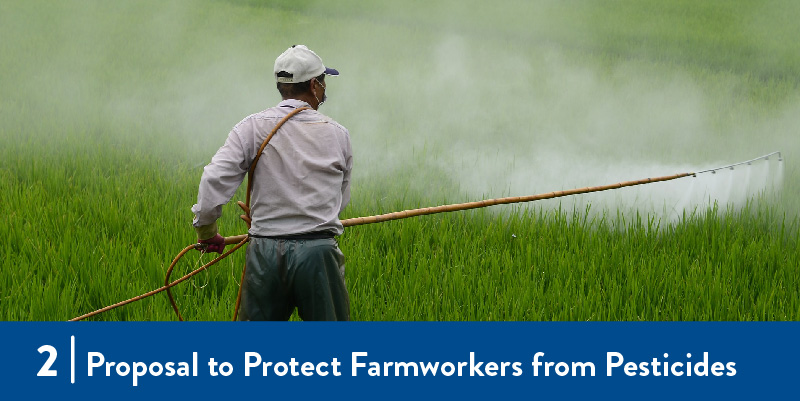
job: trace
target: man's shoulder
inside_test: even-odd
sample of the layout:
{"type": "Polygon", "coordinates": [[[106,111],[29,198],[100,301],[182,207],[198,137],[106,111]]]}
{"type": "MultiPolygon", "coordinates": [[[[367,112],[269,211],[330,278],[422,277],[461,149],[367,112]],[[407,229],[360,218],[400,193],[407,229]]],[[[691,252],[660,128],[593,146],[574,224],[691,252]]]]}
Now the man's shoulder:
{"type": "Polygon", "coordinates": [[[274,106],[258,112],[252,114],[245,118],[245,120],[250,119],[277,119],[281,118],[287,114],[286,110],[278,106],[274,106]]]}
{"type": "MultiPolygon", "coordinates": [[[[268,128],[279,120],[287,115],[290,109],[281,107],[280,105],[268,108],[259,112],[251,114],[244,118],[234,126],[234,131],[240,132],[245,127],[260,129],[268,128]],[[268,127],[263,126],[264,122],[268,122],[268,127]]],[[[349,136],[349,131],[341,124],[332,118],[318,111],[312,109],[310,110],[305,110],[295,117],[298,120],[308,122],[324,122],[328,124],[338,131],[349,136]]]]}
{"type": "Polygon", "coordinates": [[[275,120],[281,118],[280,110],[276,107],[270,107],[270,108],[251,114],[247,116],[240,121],[234,126],[234,130],[238,131],[244,126],[255,122],[267,120],[275,120]]]}
{"type": "Polygon", "coordinates": [[[340,130],[344,133],[349,135],[349,131],[342,125],[336,121],[334,119],[324,115],[322,115],[326,121],[327,122],[339,130],[340,130]]]}

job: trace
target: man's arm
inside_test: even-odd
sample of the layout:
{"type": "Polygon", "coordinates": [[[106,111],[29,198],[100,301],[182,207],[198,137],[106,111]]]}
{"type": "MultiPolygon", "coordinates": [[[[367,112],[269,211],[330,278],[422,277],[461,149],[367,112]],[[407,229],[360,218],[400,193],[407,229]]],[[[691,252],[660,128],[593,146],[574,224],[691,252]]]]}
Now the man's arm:
{"type": "Polygon", "coordinates": [[[199,240],[204,240],[214,237],[218,232],[216,221],[222,214],[222,206],[230,200],[243,180],[249,168],[247,161],[247,153],[243,147],[238,131],[234,128],[229,135],[225,143],[216,153],[209,164],[205,168],[199,186],[197,203],[191,209],[195,216],[193,222],[199,240]]]}
{"type": "Polygon", "coordinates": [[[351,173],[353,162],[351,146],[348,133],[347,137],[347,141],[345,147],[345,167],[342,185],[342,200],[340,208],[339,213],[341,213],[350,201],[350,183],[351,173]]]}

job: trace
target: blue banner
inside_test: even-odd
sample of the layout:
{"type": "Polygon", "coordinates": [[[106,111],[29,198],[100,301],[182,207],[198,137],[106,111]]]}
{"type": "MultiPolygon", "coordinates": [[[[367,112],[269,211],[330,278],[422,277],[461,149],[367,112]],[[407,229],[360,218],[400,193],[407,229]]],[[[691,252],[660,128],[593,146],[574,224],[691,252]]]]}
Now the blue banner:
{"type": "Polygon", "coordinates": [[[237,323],[209,322],[183,323],[154,322],[136,323],[114,322],[0,322],[2,345],[0,380],[6,394],[17,394],[29,399],[162,399],[167,394],[204,399],[247,396],[269,399],[278,397],[371,399],[452,398],[566,397],[667,399],[713,397],[770,399],[795,395],[800,327],[799,322],[641,322],[508,322],[490,323],[464,322],[237,323]]]}

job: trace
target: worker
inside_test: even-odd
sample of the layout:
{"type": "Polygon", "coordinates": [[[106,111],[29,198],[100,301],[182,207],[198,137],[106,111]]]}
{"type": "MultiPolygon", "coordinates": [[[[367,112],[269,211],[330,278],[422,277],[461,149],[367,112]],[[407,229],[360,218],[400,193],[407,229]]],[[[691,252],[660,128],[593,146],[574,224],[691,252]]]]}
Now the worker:
{"type": "Polygon", "coordinates": [[[262,143],[280,120],[296,108],[311,107],[289,118],[269,141],[255,167],[249,216],[251,220],[250,239],[246,255],[246,271],[243,279],[239,320],[288,320],[296,309],[302,320],[350,320],[349,299],[344,280],[344,257],[335,238],[344,232],[338,216],[349,202],[352,153],[348,130],[317,110],[326,99],[326,77],[339,75],[337,70],[325,67],[320,57],[304,45],[294,45],[278,56],[274,65],[274,75],[278,90],[283,100],[276,106],[246,117],[233,128],[226,141],[205,168],[200,183],[197,203],[192,207],[193,223],[199,242],[206,245],[207,251],[222,253],[225,246],[223,237],[219,234],[216,221],[222,214],[222,206],[230,200],[248,172],[262,143]]]}

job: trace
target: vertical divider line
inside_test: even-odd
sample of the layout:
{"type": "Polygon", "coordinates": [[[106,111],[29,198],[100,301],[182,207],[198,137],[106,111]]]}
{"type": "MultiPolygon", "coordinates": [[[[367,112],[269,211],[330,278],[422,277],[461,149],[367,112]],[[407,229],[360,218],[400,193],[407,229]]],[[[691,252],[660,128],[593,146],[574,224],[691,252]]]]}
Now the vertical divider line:
{"type": "Polygon", "coordinates": [[[75,335],[71,336],[71,384],[75,383],[75,335]]]}

